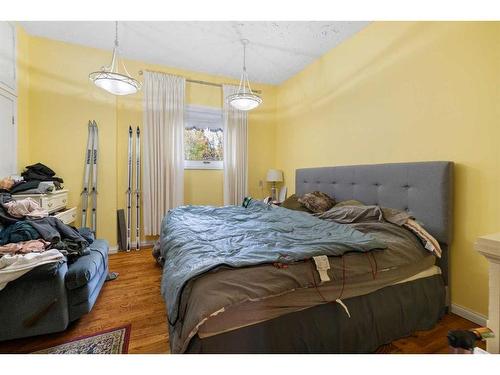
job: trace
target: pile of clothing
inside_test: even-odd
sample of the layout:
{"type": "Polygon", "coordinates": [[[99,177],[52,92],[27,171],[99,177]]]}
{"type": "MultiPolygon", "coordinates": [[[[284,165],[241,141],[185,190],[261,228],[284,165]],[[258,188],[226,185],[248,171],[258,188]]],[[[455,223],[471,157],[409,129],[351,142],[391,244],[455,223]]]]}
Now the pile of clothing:
{"type": "MultiPolygon", "coordinates": [[[[94,241],[94,234],[87,228],[76,228],[65,224],[60,220],[52,216],[34,200],[30,198],[14,200],[8,189],[2,189],[0,193],[0,290],[4,289],[8,282],[14,280],[33,269],[44,264],[60,262],[72,263],[77,259],[90,253],[88,246],[94,241]]],[[[30,178],[37,178],[33,181],[42,182],[41,178],[52,178],[54,182],[63,181],[51,170],[39,163],[32,166],[27,167],[27,171],[23,172],[24,181],[29,184],[30,178]]],[[[2,183],[7,180],[3,178],[2,183]]]]}
{"type": "Polygon", "coordinates": [[[59,190],[63,188],[63,179],[56,176],[56,173],[51,168],[41,163],[37,163],[32,165],[26,166],[25,172],[22,172],[21,176],[11,177],[7,177],[0,179],[0,191],[4,191],[13,194],[41,194],[54,191],[55,190],[59,190]]]}

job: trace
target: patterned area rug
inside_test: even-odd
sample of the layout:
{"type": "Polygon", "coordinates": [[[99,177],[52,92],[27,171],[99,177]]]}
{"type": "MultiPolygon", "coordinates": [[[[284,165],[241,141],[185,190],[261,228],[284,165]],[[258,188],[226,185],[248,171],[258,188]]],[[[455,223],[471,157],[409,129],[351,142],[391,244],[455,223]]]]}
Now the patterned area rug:
{"type": "Polygon", "coordinates": [[[128,353],[128,349],[131,326],[129,325],[99,332],[94,334],[77,338],[65,343],[34,352],[34,354],[123,354],[128,353]]]}

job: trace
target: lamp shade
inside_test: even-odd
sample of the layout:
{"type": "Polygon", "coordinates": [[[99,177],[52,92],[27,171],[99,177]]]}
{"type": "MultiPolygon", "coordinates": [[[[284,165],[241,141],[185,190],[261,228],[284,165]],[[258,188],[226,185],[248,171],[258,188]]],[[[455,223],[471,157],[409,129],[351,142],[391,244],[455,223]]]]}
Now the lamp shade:
{"type": "Polygon", "coordinates": [[[119,73],[109,72],[104,70],[91,73],[89,77],[94,83],[95,85],[108,92],[115,95],[127,95],[136,93],[141,87],[140,83],[131,77],[119,73]]]}
{"type": "Polygon", "coordinates": [[[266,180],[269,182],[279,182],[283,181],[283,173],[281,170],[273,169],[269,169],[267,173],[267,175],[266,180]]]}
{"type": "Polygon", "coordinates": [[[248,111],[254,109],[262,103],[262,99],[258,96],[252,93],[242,92],[244,93],[237,93],[229,96],[228,99],[230,105],[239,110],[244,111],[248,111]]]}

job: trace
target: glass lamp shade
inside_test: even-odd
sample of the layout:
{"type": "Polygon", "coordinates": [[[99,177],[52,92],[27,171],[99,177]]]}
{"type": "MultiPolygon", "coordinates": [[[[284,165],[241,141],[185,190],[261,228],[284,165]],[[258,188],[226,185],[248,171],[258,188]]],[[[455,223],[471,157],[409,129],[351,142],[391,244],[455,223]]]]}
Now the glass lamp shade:
{"type": "Polygon", "coordinates": [[[243,93],[238,93],[228,96],[227,100],[231,106],[239,110],[244,111],[248,111],[253,109],[257,107],[262,103],[262,99],[258,95],[251,93],[245,92],[241,92],[243,93]]]}
{"type": "Polygon", "coordinates": [[[95,85],[108,92],[115,95],[127,95],[136,93],[140,89],[141,85],[138,81],[130,77],[119,73],[106,71],[105,70],[94,72],[89,75],[89,79],[93,81],[95,85]]]}

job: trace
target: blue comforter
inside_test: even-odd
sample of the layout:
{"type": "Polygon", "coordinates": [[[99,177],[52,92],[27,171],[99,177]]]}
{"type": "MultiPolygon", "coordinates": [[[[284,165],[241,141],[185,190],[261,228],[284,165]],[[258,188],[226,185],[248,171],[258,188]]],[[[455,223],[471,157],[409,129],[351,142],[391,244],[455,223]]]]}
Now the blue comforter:
{"type": "Polygon", "coordinates": [[[178,316],[178,308],[183,287],[191,279],[219,266],[242,267],[274,262],[289,263],[306,259],[319,255],[340,256],[348,252],[364,252],[374,249],[382,249],[387,246],[372,237],[344,225],[319,219],[309,214],[278,207],[271,207],[259,201],[251,201],[247,208],[236,206],[215,207],[207,206],[183,206],[170,211],[162,222],[161,245],[161,254],[165,262],[162,281],[162,294],[166,301],[170,325],[176,323],[178,316]]]}

